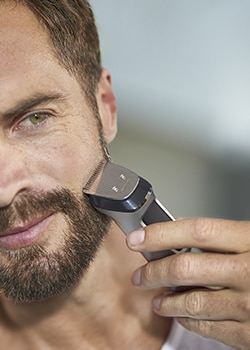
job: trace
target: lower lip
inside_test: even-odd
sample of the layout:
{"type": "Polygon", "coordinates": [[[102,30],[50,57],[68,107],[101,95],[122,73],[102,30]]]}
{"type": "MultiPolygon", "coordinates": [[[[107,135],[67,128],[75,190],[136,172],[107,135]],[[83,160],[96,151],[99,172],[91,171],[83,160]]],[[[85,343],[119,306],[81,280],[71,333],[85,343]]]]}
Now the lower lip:
{"type": "Polygon", "coordinates": [[[39,240],[46,229],[48,225],[52,218],[52,214],[51,216],[47,217],[28,229],[22,232],[14,234],[12,234],[0,237],[0,247],[3,248],[10,250],[15,250],[29,246],[35,244],[39,240]]]}

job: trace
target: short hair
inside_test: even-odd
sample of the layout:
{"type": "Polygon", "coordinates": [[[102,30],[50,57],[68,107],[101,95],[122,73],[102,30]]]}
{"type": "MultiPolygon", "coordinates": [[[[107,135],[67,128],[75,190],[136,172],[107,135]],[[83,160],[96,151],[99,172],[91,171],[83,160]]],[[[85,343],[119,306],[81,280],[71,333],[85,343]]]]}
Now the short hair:
{"type": "Polygon", "coordinates": [[[43,23],[47,30],[55,51],[56,57],[61,64],[76,78],[86,95],[88,101],[94,108],[96,104],[95,97],[98,82],[100,79],[102,70],[99,38],[94,15],[88,0],[16,0],[17,3],[21,3],[25,5],[35,14],[39,21],[43,23]]]}

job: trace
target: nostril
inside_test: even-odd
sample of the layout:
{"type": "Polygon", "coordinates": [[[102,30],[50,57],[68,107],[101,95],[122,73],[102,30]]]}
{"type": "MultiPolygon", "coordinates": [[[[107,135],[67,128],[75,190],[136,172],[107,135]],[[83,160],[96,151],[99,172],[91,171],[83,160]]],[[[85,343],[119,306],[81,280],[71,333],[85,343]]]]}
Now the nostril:
{"type": "Polygon", "coordinates": [[[11,204],[14,199],[15,195],[13,189],[5,187],[6,188],[0,188],[0,208],[2,207],[6,207],[11,204]]]}
{"type": "Polygon", "coordinates": [[[0,178],[0,208],[6,207],[9,206],[20,193],[21,192],[26,191],[27,187],[27,181],[23,179],[24,180],[8,180],[2,181],[0,178]]]}
{"type": "Polygon", "coordinates": [[[0,208],[5,207],[11,204],[16,197],[20,192],[25,191],[31,186],[31,181],[32,179],[30,174],[28,165],[25,165],[24,158],[20,150],[15,147],[11,144],[7,142],[2,142],[0,147],[1,151],[0,156],[0,208]]]}

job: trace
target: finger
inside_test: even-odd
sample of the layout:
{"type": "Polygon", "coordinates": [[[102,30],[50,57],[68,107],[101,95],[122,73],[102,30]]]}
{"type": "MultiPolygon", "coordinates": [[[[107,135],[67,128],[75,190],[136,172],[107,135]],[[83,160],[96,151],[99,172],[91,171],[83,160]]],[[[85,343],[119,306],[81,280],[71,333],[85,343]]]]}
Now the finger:
{"type": "Polygon", "coordinates": [[[130,233],[127,237],[127,244],[132,250],[143,251],[157,251],[169,249],[180,249],[184,247],[195,248],[200,248],[207,251],[228,252],[237,253],[250,251],[250,222],[245,222],[214,219],[201,218],[197,219],[183,219],[175,221],[153,224],[148,226],[141,230],[130,233]]]}
{"type": "Polygon", "coordinates": [[[212,338],[226,345],[238,350],[248,350],[250,342],[250,324],[231,321],[224,321],[220,322],[206,321],[197,320],[180,318],[178,322],[187,329],[200,335],[206,338],[212,338]]]}
{"type": "Polygon", "coordinates": [[[201,289],[199,290],[192,290],[185,293],[165,293],[158,296],[153,300],[153,307],[155,312],[161,316],[170,317],[185,317],[200,320],[222,321],[229,320],[233,320],[239,322],[245,322],[249,320],[249,294],[240,294],[230,290],[217,290],[217,291],[206,289],[201,289]]]}
{"type": "Polygon", "coordinates": [[[149,289],[165,287],[186,286],[202,286],[200,287],[212,286],[224,288],[230,288],[241,291],[248,291],[250,284],[250,253],[242,254],[232,254],[204,253],[200,254],[194,253],[184,253],[182,254],[175,254],[166,258],[150,262],[137,270],[134,274],[132,278],[133,283],[138,286],[145,289],[149,289]]]}

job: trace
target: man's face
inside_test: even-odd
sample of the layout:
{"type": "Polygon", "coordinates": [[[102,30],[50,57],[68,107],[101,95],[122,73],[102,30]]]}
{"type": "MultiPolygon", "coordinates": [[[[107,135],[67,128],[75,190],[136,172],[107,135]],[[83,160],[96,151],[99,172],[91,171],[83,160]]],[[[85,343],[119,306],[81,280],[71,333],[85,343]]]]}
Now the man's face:
{"type": "Polygon", "coordinates": [[[76,283],[93,258],[108,227],[108,220],[91,208],[82,194],[82,189],[103,157],[103,151],[99,141],[100,137],[96,119],[88,105],[78,83],[57,61],[52,52],[48,36],[32,13],[26,7],[0,4],[0,195],[0,290],[9,298],[19,302],[29,302],[44,299],[62,292],[76,283]]]}

